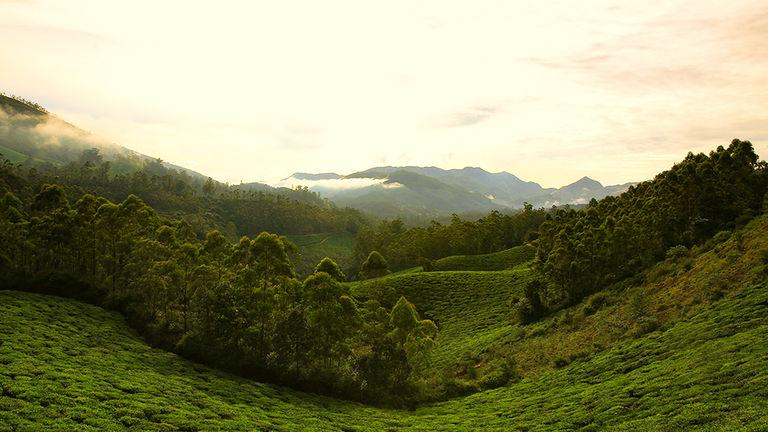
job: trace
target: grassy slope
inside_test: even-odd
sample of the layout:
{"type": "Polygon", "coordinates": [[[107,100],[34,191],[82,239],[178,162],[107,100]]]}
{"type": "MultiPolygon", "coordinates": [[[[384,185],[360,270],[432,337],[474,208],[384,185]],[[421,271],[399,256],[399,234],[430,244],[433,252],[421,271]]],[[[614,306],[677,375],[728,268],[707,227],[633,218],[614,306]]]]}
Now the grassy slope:
{"type": "Polygon", "coordinates": [[[765,285],[746,290],[696,314],[664,332],[656,332],[638,340],[627,341],[591,359],[520,383],[408,412],[380,410],[255,383],[189,363],[173,355],[146,347],[118,316],[73,301],[24,293],[0,292],[3,344],[0,348],[0,430],[66,430],[76,428],[102,430],[130,427],[137,430],[463,430],[566,430],[677,430],[699,428],[711,430],[765,430],[768,423],[768,290],[765,285]]]}
{"type": "Polygon", "coordinates": [[[497,271],[510,269],[515,267],[522,263],[533,259],[535,254],[535,249],[528,245],[523,245],[495,253],[480,255],[452,256],[435,261],[434,265],[434,269],[440,271],[460,271],[465,270],[488,271],[497,271]]]}
{"type": "MultiPolygon", "coordinates": [[[[622,288],[626,294],[642,290],[662,329],[633,340],[625,295],[615,293],[612,302],[585,316],[581,305],[519,330],[504,344],[523,367],[551,364],[551,359],[579,349],[586,353],[562,369],[545,368],[512,385],[408,412],[380,410],[255,383],[189,363],[173,355],[146,347],[118,316],[74,301],[22,293],[0,291],[0,430],[72,429],[89,423],[95,429],[112,429],[127,426],[143,430],[211,429],[328,430],[702,430],[766,430],[768,424],[768,272],[765,263],[768,246],[768,217],[761,217],[740,235],[708,250],[702,250],[688,262],[663,263],[644,275],[644,284],[622,288]]],[[[480,294],[483,283],[460,282],[470,272],[435,272],[416,280],[407,275],[385,277],[430,303],[435,315],[467,309],[466,315],[451,325],[484,322],[471,314],[489,308],[480,294]],[[464,292],[466,296],[437,303],[439,292],[464,292]],[[466,295],[472,293],[481,306],[469,306],[466,295]],[[439,288],[448,281],[454,289],[439,288]]],[[[505,272],[476,272],[474,278],[511,277],[522,269],[505,272]]],[[[372,288],[373,281],[354,286],[372,288]]]]}
{"type": "MultiPolygon", "coordinates": [[[[13,163],[22,163],[27,161],[31,157],[27,154],[21,153],[17,151],[7,147],[0,145],[0,154],[9,160],[13,163]]],[[[62,165],[62,162],[53,158],[41,157],[32,158],[33,161],[40,163],[50,163],[54,165],[62,165]]]]}
{"type": "Polygon", "coordinates": [[[344,271],[348,271],[352,258],[354,243],[354,236],[347,234],[332,234],[292,235],[287,237],[299,247],[301,255],[293,260],[299,274],[305,276],[311,273],[316,265],[325,257],[330,257],[342,267],[344,271]]]}
{"type": "Polygon", "coordinates": [[[4,157],[8,159],[13,163],[20,163],[26,161],[28,158],[28,156],[10,148],[0,145],[0,154],[4,157]]]}
{"type": "Polygon", "coordinates": [[[519,330],[509,320],[508,301],[512,295],[521,292],[531,275],[530,271],[524,264],[513,270],[490,272],[465,271],[400,273],[381,278],[364,281],[352,284],[352,292],[358,297],[383,297],[388,305],[393,304],[402,294],[417,306],[422,316],[433,320],[439,326],[438,344],[432,354],[434,365],[439,368],[451,366],[466,353],[476,354],[486,349],[489,345],[519,330]]]}

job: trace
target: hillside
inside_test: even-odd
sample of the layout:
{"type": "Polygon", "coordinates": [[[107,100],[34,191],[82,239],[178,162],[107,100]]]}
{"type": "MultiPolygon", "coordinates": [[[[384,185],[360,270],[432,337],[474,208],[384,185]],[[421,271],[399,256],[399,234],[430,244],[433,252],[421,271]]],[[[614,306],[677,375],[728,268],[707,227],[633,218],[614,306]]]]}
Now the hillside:
{"type": "Polygon", "coordinates": [[[227,185],[195,172],[106,141],[63,120],[34,103],[0,93],[0,194],[10,190],[23,201],[29,201],[44,185],[56,183],[63,187],[69,201],[73,203],[86,193],[116,201],[121,201],[134,194],[165,217],[174,219],[183,218],[191,225],[197,237],[202,238],[209,231],[215,229],[223,232],[231,242],[243,235],[253,236],[265,231],[296,235],[333,232],[342,235],[367,222],[358,211],[337,208],[314,193],[305,189],[274,188],[259,184],[227,185]]]}
{"type": "MultiPolygon", "coordinates": [[[[283,430],[354,431],[397,430],[761,430],[768,426],[768,316],[768,286],[766,279],[768,218],[763,216],[723,243],[714,243],[692,255],[690,262],[663,262],[648,272],[639,288],[648,292],[652,313],[660,319],[661,328],[639,337],[619,340],[610,347],[557,364],[508,386],[407,411],[381,410],[245,380],[185,361],[174,355],[147,347],[118,315],[71,300],[18,292],[0,291],[0,365],[0,430],[72,429],[76,428],[156,430],[283,430]],[[727,285],[711,286],[701,282],[727,279],[727,285]],[[672,319],[677,309],[680,319],[672,319]]],[[[523,327],[524,341],[562,345],[564,341],[579,343],[589,332],[595,338],[594,324],[573,325],[562,318],[587,305],[588,301],[541,323],[523,327]]],[[[581,320],[599,320],[606,327],[621,321],[624,298],[581,320]]],[[[484,306],[480,304],[462,305],[454,299],[434,308],[434,313],[484,306]]],[[[422,277],[440,277],[441,273],[423,273],[422,277]]],[[[430,294],[424,291],[423,300],[430,300],[430,294]]],[[[623,287],[630,294],[635,288],[623,287]]]]}
{"type": "MultiPolygon", "coordinates": [[[[381,183],[362,188],[336,193],[331,199],[338,204],[364,210],[379,216],[392,218],[402,216],[436,217],[452,213],[485,212],[503,207],[484,195],[458,186],[447,184],[433,177],[410,171],[398,170],[387,174],[381,183]]],[[[373,172],[373,176],[380,175],[373,172]]]]}
{"type": "Polygon", "coordinates": [[[670,325],[684,318],[694,309],[700,309],[721,298],[730,290],[746,289],[754,280],[766,280],[765,266],[768,262],[768,217],[762,216],[732,236],[720,236],[690,251],[685,257],[665,260],[633,278],[620,282],[578,304],[537,322],[523,326],[516,325],[511,318],[508,305],[511,298],[519,295],[535,275],[530,268],[533,256],[529,245],[487,255],[449,257],[435,262],[435,267],[452,265],[457,271],[424,272],[409,270],[381,278],[351,284],[353,293],[362,298],[374,298],[385,304],[393,304],[401,294],[415,302],[423,315],[435,321],[440,331],[432,359],[433,374],[447,374],[457,379],[441,390],[447,393],[466,393],[500,385],[519,376],[531,376],[601,351],[627,338],[633,338],[659,326],[670,325]],[[479,271],[496,265],[499,259],[516,265],[513,270],[479,271]]]}
{"type": "Polygon", "coordinates": [[[500,338],[515,331],[515,327],[509,319],[508,301],[511,296],[521,292],[530,276],[530,272],[523,264],[519,269],[497,272],[457,271],[453,272],[422,272],[398,274],[353,284],[352,291],[358,298],[374,298],[386,305],[393,305],[402,294],[417,305],[424,316],[434,321],[440,330],[432,356],[434,366],[440,369],[457,366],[465,354],[474,355],[479,354],[500,338]]]}
{"type": "Polygon", "coordinates": [[[600,199],[610,195],[617,195],[627,190],[631,184],[605,186],[587,177],[561,188],[544,188],[537,183],[523,180],[508,172],[492,173],[477,167],[467,167],[460,169],[443,169],[435,167],[402,166],[381,166],[343,176],[333,173],[312,174],[306,173],[296,173],[281,181],[282,185],[294,186],[303,185],[341,205],[345,205],[385,217],[442,217],[455,213],[483,213],[495,209],[521,209],[526,201],[536,207],[549,207],[553,205],[584,204],[593,198],[600,199]]]}
{"type": "MultiPolygon", "coordinates": [[[[110,142],[63,120],[35,103],[18,98],[0,95],[0,154],[15,163],[47,163],[57,166],[83,161],[84,152],[96,148],[103,159],[111,162],[110,169],[115,173],[128,173],[136,171],[147,165],[156,161],[156,159],[110,142]]],[[[166,162],[162,162],[163,167],[182,171],[197,181],[207,178],[200,173],[166,162]]]]}
{"type": "Polygon", "coordinates": [[[354,239],[352,235],[347,233],[324,233],[320,234],[298,235],[289,235],[288,237],[300,250],[299,255],[293,259],[298,274],[302,276],[306,276],[312,273],[317,263],[324,258],[328,257],[332,259],[337,263],[347,272],[354,271],[351,267],[352,263],[352,256],[354,239]]]}
{"type": "Polygon", "coordinates": [[[495,271],[511,269],[520,264],[533,259],[535,254],[535,248],[529,245],[524,245],[489,254],[475,255],[466,255],[452,256],[440,259],[433,263],[433,269],[440,271],[473,270],[480,271],[495,271]]]}

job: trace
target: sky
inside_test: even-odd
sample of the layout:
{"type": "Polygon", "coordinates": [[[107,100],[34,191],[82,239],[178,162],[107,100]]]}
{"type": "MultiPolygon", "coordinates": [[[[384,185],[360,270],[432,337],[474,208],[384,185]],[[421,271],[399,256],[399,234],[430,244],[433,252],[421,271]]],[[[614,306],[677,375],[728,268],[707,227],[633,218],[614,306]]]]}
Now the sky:
{"type": "Polygon", "coordinates": [[[176,1],[0,0],[0,90],[38,102],[65,120],[116,143],[231,183],[258,181],[274,183],[296,171],[350,173],[381,165],[415,165],[451,168],[478,166],[490,171],[506,171],[548,187],[561,186],[587,175],[608,185],[648,179],[691,152],[709,151],[736,138],[751,140],[762,156],[768,152],[768,2],[762,1],[449,1],[176,1]]]}

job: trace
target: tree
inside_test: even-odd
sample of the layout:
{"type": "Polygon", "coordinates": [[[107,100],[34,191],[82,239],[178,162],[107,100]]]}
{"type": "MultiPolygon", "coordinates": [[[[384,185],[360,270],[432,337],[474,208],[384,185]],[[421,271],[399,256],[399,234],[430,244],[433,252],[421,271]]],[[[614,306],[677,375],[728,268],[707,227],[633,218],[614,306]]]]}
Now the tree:
{"type": "Polygon", "coordinates": [[[250,262],[261,277],[264,289],[269,283],[275,283],[280,277],[294,277],[295,273],[287,253],[285,245],[278,235],[265,232],[262,232],[251,242],[249,250],[250,256],[250,262]]]}
{"type": "Polygon", "coordinates": [[[318,264],[315,268],[314,273],[316,274],[322,272],[326,273],[334,279],[339,282],[345,281],[346,277],[340,267],[329,257],[324,257],[318,264]]]}
{"type": "Polygon", "coordinates": [[[348,288],[340,283],[326,272],[319,272],[308,277],[303,284],[303,297],[309,330],[312,338],[320,342],[313,345],[313,351],[316,357],[320,359],[324,368],[329,370],[332,359],[339,359],[349,354],[349,347],[346,343],[347,339],[355,332],[355,326],[358,315],[356,304],[349,294],[348,288]]]}
{"type": "Polygon", "coordinates": [[[196,291],[199,286],[196,273],[198,266],[199,247],[195,244],[189,243],[183,243],[175,253],[174,260],[177,264],[178,278],[177,285],[178,299],[183,321],[183,333],[189,332],[189,317],[192,300],[195,296],[196,291]]]}
{"type": "Polygon", "coordinates": [[[12,223],[16,223],[21,222],[25,218],[23,210],[23,205],[20,199],[12,192],[8,190],[0,201],[0,215],[6,220],[12,223]]]}
{"type": "Polygon", "coordinates": [[[207,196],[212,196],[215,191],[216,187],[215,183],[211,177],[208,177],[204,184],[202,188],[203,193],[207,196]]]}
{"type": "Polygon", "coordinates": [[[540,318],[546,311],[542,301],[542,295],[546,285],[538,279],[527,283],[522,296],[518,297],[513,297],[510,302],[510,307],[512,312],[513,320],[520,324],[526,324],[534,321],[540,318]]]}
{"type": "Polygon", "coordinates": [[[95,286],[96,283],[98,235],[96,223],[96,219],[99,207],[104,203],[91,194],[85,194],[75,203],[77,227],[77,242],[79,249],[84,252],[85,258],[82,262],[81,269],[90,276],[90,283],[95,286]]]}
{"type": "Polygon", "coordinates": [[[368,256],[368,257],[363,263],[361,267],[360,274],[360,279],[369,279],[384,276],[390,273],[387,261],[385,259],[378,251],[372,251],[368,256]]]}
{"type": "Polygon", "coordinates": [[[69,205],[66,195],[61,186],[57,185],[45,184],[39,193],[34,197],[32,205],[32,211],[39,213],[43,213],[61,209],[68,209],[69,205]]]}
{"type": "Polygon", "coordinates": [[[181,242],[191,242],[197,239],[197,235],[189,222],[185,219],[181,219],[177,225],[176,230],[176,239],[181,242]]]}
{"type": "Polygon", "coordinates": [[[394,327],[391,335],[400,347],[405,350],[409,362],[415,370],[423,370],[429,363],[429,358],[428,354],[435,344],[434,339],[437,335],[437,326],[430,320],[421,320],[415,306],[402,296],[393,308],[391,314],[391,322],[394,327]]]}

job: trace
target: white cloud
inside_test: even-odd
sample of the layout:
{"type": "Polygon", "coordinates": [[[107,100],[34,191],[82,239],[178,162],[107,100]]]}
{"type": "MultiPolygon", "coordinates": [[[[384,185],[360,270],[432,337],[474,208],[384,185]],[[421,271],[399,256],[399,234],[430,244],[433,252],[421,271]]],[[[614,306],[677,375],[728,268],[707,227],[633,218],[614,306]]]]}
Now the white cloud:
{"type": "MultiPolygon", "coordinates": [[[[359,189],[370,186],[382,184],[387,179],[359,178],[328,179],[318,180],[297,179],[294,177],[289,177],[273,184],[276,186],[287,187],[292,188],[296,186],[306,186],[313,190],[336,191],[359,189]]],[[[391,185],[384,185],[386,187],[391,185]]]]}

